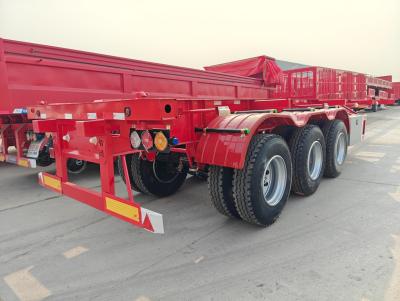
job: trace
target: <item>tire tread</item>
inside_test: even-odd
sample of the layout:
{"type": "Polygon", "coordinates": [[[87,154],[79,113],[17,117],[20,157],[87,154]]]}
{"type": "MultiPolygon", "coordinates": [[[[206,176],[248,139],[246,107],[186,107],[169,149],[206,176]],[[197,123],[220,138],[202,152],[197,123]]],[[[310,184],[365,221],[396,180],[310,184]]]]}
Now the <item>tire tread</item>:
{"type": "MultiPolygon", "coordinates": [[[[337,177],[340,173],[336,169],[334,165],[334,161],[329,159],[332,155],[333,156],[332,152],[334,149],[334,145],[336,141],[336,136],[332,134],[332,130],[336,127],[343,123],[341,120],[335,119],[336,120],[327,121],[323,127],[322,131],[325,138],[326,146],[326,156],[325,165],[324,176],[329,178],[333,178],[337,177]]],[[[346,131],[346,139],[347,137],[347,129],[346,131]]]]}
{"type": "Polygon", "coordinates": [[[252,175],[256,160],[264,144],[274,139],[281,139],[280,136],[272,134],[260,134],[254,136],[248,148],[245,163],[243,169],[235,169],[234,173],[233,192],[236,208],[241,218],[249,223],[264,227],[273,223],[279,216],[279,215],[273,220],[267,224],[264,224],[259,221],[255,214],[255,210],[251,201],[251,190],[250,190],[252,175]]]}
{"type": "MultiPolygon", "coordinates": [[[[228,171],[223,167],[217,166],[210,166],[208,180],[208,187],[212,204],[217,211],[222,214],[231,218],[235,218],[239,217],[239,213],[237,211],[233,200],[233,196],[227,196],[227,191],[228,187],[223,187],[228,184],[224,182],[224,173],[228,171]]],[[[230,185],[232,190],[232,176],[230,185]]],[[[233,172],[230,174],[233,175],[233,172]]]]}

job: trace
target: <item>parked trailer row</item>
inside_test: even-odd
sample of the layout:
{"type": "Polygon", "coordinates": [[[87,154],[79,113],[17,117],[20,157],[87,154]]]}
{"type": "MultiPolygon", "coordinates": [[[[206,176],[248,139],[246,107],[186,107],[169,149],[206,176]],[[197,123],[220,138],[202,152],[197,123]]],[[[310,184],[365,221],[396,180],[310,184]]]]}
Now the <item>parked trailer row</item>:
{"type": "Polygon", "coordinates": [[[336,177],[340,174],[347,152],[347,146],[360,142],[365,132],[365,117],[352,111],[389,100],[393,94],[391,81],[386,78],[373,78],[363,74],[319,67],[307,67],[282,72],[272,58],[264,56],[207,67],[205,71],[159,64],[8,40],[0,40],[0,98],[7,101],[0,102],[1,153],[0,160],[13,161],[22,166],[46,165],[56,161],[56,174],[39,173],[39,182],[43,186],[87,204],[116,217],[153,232],[164,232],[162,215],[144,208],[134,200],[132,190],[163,197],[175,193],[184,182],[188,174],[207,174],[211,202],[220,213],[261,226],[266,226],[274,222],[281,212],[291,191],[306,196],[315,192],[323,176],[336,177]],[[93,191],[70,182],[67,173],[80,162],[91,162],[100,165],[101,191],[93,191]],[[127,187],[128,200],[116,196],[114,184],[114,160],[127,187]],[[17,149],[14,157],[8,152],[13,146],[17,149]]]}
{"type": "Polygon", "coordinates": [[[389,105],[394,104],[391,77],[386,76],[377,78],[365,74],[329,68],[312,66],[287,70],[283,72],[283,81],[281,85],[278,85],[273,94],[274,97],[291,99],[296,106],[311,107],[320,106],[327,102],[330,105],[343,105],[356,110],[370,108],[375,111],[380,104],[389,105]]]}
{"type": "MultiPolygon", "coordinates": [[[[203,71],[176,67],[85,52],[29,43],[0,39],[0,95],[3,100],[0,104],[0,160],[26,167],[46,166],[54,162],[52,136],[33,132],[31,121],[27,119],[27,105],[66,102],[79,102],[100,99],[129,98],[145,92],[148,96],[167,97],[239,98],[282,98],[273,106],[279,110],[294,107],[321,107],[325,104],[334,105],[346,105],[355,109],[367,107],[371,105],[371,99],[384,103],[385,92],[369,89],[371,98],[354,101],[347,93],[335,93],[342,87],[327,82],[328,77],[299,70],[290,74],[297,74],[288,87],[287,73],[282,73],[272,59],[267,57],[259,57],[228,64],[206,67],[219,73],[207,73],[205,79],[203,71]],[[313,82],[319,78],[314,87],[320,86],[325,93],[311,93],[313,82]],[[326,89],[336,90],[330,94],[326,96],[326,89]],[[287,79],[283,86],[286,92],[282,93],[282,82],[287,79]],[[228,74],[241,75],[241,79],[232,76],[228,74]],[[220,88],[229,84],[231,89],[220,88]],[[209,79],[218,81],[210,84],[209,79]],[[312,75],[307,79],[304,74],[312,75]],[[263,86],[266,81],[269,86],[263,86]]],[[[81,172],[87,162],[70,158],[68,164],[70,172],[81,172]]]]}

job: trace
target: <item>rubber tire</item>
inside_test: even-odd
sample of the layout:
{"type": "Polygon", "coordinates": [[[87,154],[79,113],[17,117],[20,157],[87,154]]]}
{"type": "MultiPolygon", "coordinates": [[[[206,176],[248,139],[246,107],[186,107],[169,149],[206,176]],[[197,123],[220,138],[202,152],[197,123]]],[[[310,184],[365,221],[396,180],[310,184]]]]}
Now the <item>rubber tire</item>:
{"type": "Polygon", "coordinates": [[[46,167],[54,163],[54,159],[51,158],[49,152],[45,151],[40,151],[37,159],[36,160],[37,165],[41,167],[46,167]]]}
{"type": "Polygon", "coordinates": [[[374,104],[372,106],[372,110],[373,112],[377,112],[378,108],[378,105],[374,104]]]}
{"type": "Polygon", "coordinates": [[[187,176],[188,168],[186,165],[183,169],[179,174],[172,182],[168,183],[160,182],[156,177],[153,170],[153,162],[143,159],[138,156],[133,156],[131,165],[132,175],[139,190],[144,193],[153,195],[159,197],[163,197],[171,195],[177,191],[183,184],[187,176]]]}
{"type": "Polygon", "coordinates": [[[293,170],[292,191],[296,194],[306,196],[313,194],[317,190],[324,172],[326,152],[324,136],[320,128],[315,125],[305,125],[307,126],[295,129],[289,142],[290,149],[293,163],[293,170]],[[323,151],[322,166],[320,174],[316,180],[312,180],[309,174],[307,165],[308,153],[312,143],[317,140],[321,143],[323,151]]]}
{"type": "Polygon", "coordinates": [[[335,178],[339,176],[342,170],[343,164],[344,166],[344,160],[342,165],[338,165],[336,161],[335,155],[336,141],[337,138],[340,133],[344,133],[345,137],[346,145],[344,159],[345,160],[347,154],[348,140],[348,136],[346,127],[342,120],[333,120],[332,121],[328,121],[324,124],[323,129],[323,134],[325,139],[326,145],[326,152],[325,165],[324,176],[330,178],[335,178]]]}
{"type": "MultiPolygon", "coordinates": [[[[130,168],[132,164],[132,160],[133,156],[138,156],[138,154],[129,154],[127,155],[126,156],[126,161],[128,169],[128,173],[130,181],[131,187],[134,190],[138,192],[142,192],[139,188],[137,184],[135,179],[132,174],[132,168],[130,168]]],[[[126,183],[124,174],[123,169],[121,157],[118,157],[117,162],[117,169],[119,174],[124,182],[125,183],[126,183]]]]}
{"type": "Polygon", "coordinates": [[[212,204],[218,212],[228,217],[235,218],[241,218],[235,206],[235,203],[233,199],[233,176],[234,172],[232,168],[228,168],[219,166],[210,166],[209,170],[208,183],[208,187],[212,204]]]}
{"type": "Polygon", "coordinates": [[[87,161],[81,160],[79,160],[83,162],[83,163],[81,168],[77,170],[70,170],[68,161],[70,162],[70,160],[77,160],[75,159],[69,158],[71,159],[68,159],[67,163],[67,167],[68,173],[73,174],[79,174],[81,173],[86,169],[87,165],[87,161]]]}
{"type": "Polygon", "coordinates": [[[248,223],[260,226],[265,227],[274,223],[280,215],[286,203],[290,193],[292,174],[292,168],[290,151],[284,139],[277,135],[267,134],[260,134],[253,137],[247,151],[245,163],[243,169],[235,169],[233,180],[233,194],[236,208],[241,218],[248,223]],[[269,159],[276,155],[280,155],[284,160],[286,164],[287,178],[286,186],[282,197],[279,203],[274,206],[268,205],[264,198],[263,190],[260,179],[264,176],[265,166],[269,159]]]}

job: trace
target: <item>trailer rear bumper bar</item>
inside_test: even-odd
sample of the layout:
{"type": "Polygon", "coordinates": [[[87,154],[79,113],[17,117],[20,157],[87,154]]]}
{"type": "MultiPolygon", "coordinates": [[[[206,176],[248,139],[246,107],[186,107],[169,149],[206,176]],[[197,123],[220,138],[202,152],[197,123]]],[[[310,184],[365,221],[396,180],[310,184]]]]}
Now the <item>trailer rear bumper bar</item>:
{"type": "Polygon", "coordinates": [[[70,182],[62,182],[61,178],[54,175],[43,172],[39,172],[38,176],[40,185],[60,194],[65,195],[106,213],[127,222],[151,232],[156,233],[164,233],[163,219],[162,214],[160,214],[140,206],[140,204],[122,199],[110,194],[97,192],[80,186],[70,182]]]}
{"type": "Polygon", "coordinates": [[[0,153],[0,162],[4,162],[18,165],[22,167],[31,168],[35,168],[37,167],[36,160],[34,159],[22,157],[18,157],[17,155],[6,154],[4,153],[0,153]]]}

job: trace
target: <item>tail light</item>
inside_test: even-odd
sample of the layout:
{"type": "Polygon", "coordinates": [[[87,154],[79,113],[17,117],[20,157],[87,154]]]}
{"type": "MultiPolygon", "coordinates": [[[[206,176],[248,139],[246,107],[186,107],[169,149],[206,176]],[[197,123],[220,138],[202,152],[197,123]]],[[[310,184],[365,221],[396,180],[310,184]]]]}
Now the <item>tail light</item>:
{"type": "Polygon", "coordinates": [[[154,144],[157,149],[157,150],[162,151],[166,150],[166,149],[168,146],[168,140],[161,130],[160,132],[157,132],[154,139],[154,144]]]}
{"type": "Polygon", "coordinates": [[[130,142],[132,147],[136,149],[140,147],[141,141],[139,134],[135,131],[132,131],[130,135],[130,142]]]}
{"type": "Polygon", "coordinates": [[[154,142],[152,137],[149,131],[145,130],[147,131],[143,131],[141,135],[141,140],[142,144],[146,151],[150,149],[154,146],[154,142]]]}

